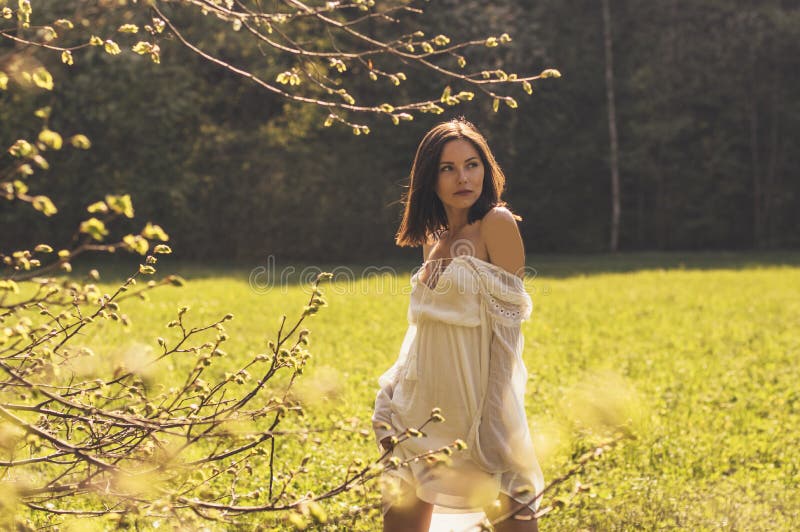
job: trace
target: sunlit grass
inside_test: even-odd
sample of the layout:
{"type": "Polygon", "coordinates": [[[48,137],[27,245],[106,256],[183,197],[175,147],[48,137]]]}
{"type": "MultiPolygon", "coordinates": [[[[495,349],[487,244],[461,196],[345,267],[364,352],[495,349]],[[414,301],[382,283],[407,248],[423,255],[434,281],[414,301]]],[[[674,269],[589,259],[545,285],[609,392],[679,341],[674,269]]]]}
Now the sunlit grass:
{"type": "MultiPolygon", "coordinates": [[[[636,439],[625,442],[542,502],[556,509],[542,519],[541,530],[613,530],[675,528],[691,530],[790,530],[800,523],[800,453],[798,365],[800,356],[800,254],[754,256],[730,254],[681,255],[645,254],[624,256],[527,258],[538,274],[525,282],[535,304],[532,320],[524,324],[525,346],[524,357],[530,376],[526,399],[530,425],[547,481],[558,476],[614,423],[630,418],[636,439]],[[589,488],[572,497],[577,481],[589,488]]],[[[409,269],[399,269],[393,290],[387,281],[381,294],[375,282],[362,282],[345,291],[343,283],[322,284],[328,306],[309,320],[311,363],[299,381],[295,393],[306,402],[306,417],[285,424],[330,429],[337,423],[348,431],[325,431],[305,437],[279,439],[276,463],[295,467],[304,455],[311,454],[308,473],[294,480],[290,491],[319,493],[341,481],[353,459],[372,460],[378,456],[369,423],[379,375],[395,360],[406,326],[409,269]]],[[[111,322],[75,343],[91,346],[109,364],[153,355],[157,337],[171,335],[166,326],[181,305],[189,305],[188,322],[201,326],[232,311],[236,318],[226,323],[228,360],[219,361],[219,371],[232,368],[237,357],[264,351],[267,339],[274,337],[282,313],[292,321],[308,301],[308,285],[259,293],[248,285],[249,268],[195,268],[161,261],[159,274],[180,273],[190,282],[183,288],[164,288],[151,293],[149,302],[123,302],[123,310],[134,320],[130,332],[111,322]]],[[[354,504],[377,501],[377,486],[372,492],[333,499],[324,505],[330,515],[338,515],[354,504]]],[[[362,531],[380,528],[376,512],[354,526],[362,531]]],[[[254,486],[264,482],[268,470],[262,462],[250,479],[254,486]]],[[[273,526],[270,516],[260,515],[252,520],[273,526]]],[[[177,373],[182,361],[178,360],[170,368],[177,373]]]]}

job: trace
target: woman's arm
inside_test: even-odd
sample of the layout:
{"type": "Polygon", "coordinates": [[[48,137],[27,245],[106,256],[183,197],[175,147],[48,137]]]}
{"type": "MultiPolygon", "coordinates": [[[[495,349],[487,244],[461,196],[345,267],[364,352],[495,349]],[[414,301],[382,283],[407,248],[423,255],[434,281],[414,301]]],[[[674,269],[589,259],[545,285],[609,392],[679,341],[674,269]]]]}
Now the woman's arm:
{"type": "Polygon", "coordinates": [[[374,412],[372,418],[372,423],[376,438],[383,448],[387,450],[391,447],[390,440],[394,434],[391,423],[391,399],[393,391],[393,386],[389,385],[381,388],[376,396],[374,412]]]}
{"type": "Polygon", "coordinates": [[[376,396],[372,422],[377,441],[381,443],[385,448],[389,449],[388,440],[397,433],[392,423],[392,400],[395,387],[399,377],[399,373],[405,368],[409,352],[416,336],[417,329],[416,324],[409,324],[401,345],[398,357],[394,363],[378,380],[380,388],[376,396]]]}
{"type": "Polygon", "coordinates": [[[528,374],[521,357],[524,341],[520,325],[503,325],[493,322],[488,373],[488,382],[478,434],[480,444],[477,453],[479,459],[490,471],[528,471],[535,467],[536,458],[531,439],[524,406],[525,388],[528,374]]]}

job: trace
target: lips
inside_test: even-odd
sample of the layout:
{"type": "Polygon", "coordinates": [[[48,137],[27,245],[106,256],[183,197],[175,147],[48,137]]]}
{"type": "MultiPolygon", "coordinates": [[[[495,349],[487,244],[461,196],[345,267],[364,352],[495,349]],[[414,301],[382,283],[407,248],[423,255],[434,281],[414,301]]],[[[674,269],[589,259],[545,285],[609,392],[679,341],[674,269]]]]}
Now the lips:
{"type": "Polygon", "coordinates": [[[455,195],[465,195],[470,194],[473,192],[470,190],[465,190],[467,189],[463,190],[462,190],[455,193],[455,195]]]}

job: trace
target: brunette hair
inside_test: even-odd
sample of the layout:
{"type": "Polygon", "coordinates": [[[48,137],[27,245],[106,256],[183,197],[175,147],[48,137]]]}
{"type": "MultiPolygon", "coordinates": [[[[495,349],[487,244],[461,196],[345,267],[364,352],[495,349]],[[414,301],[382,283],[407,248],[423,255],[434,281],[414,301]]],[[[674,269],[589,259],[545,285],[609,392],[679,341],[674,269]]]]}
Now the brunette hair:
{"type": "MultiPolygon", "coordinates": [[[[418,147],[410,175],[408,188],[401,201],[405,206],[401,223],[396,236],[396,245],[403,247],[415,247],[428,242],[431,236],[438,236],[447,228],[447,216],[443,205],[435,191],[441,154],[446,143],[453,140],[462,139],[470,142],[479,154],[485,170],[481,195],[470,208],[468,214],[468,224],[480,219],[494,207],[507,205],[500,198],[505,186],[505,176],[493,155],[485,138],[472,123],[461,117],[437,125],[427,132],[418,147]]],[[[523,220],[520,216],[514,214],[514,219],[523,220]]]]}

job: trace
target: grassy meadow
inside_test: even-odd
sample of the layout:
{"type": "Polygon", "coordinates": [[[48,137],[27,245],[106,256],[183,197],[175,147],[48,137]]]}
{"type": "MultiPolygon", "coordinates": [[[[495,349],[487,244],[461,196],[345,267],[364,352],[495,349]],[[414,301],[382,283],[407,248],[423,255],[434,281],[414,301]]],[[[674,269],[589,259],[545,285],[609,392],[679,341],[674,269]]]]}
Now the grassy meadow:
{"type": "MultiPolygon", "coordinates": [[[[540,530],[794,530],[800,523],[800,253],[766,254],[654,254],[528,257],[528,265],[537,271],[525,281],[534,304],[532,319],[524,324],[525,360],[529,375],[526,404],[534,440],[547,482],[565,473],[578,456],[609,435],[614,424],[625,420],[635,436],[610,449],[545,497],[541,507],[553,507],[540,521],[540,530]]],[[[312,357],[294,392],[306,405],[306,417],[288,417],[282,427],[321,429],[305,435],[278,438],[275,459],[277,472],[296,466],[308,454],[307,472],[292,479],[288,489],[299,496],[310,490],[317,494],[341,482],[354,460],[371,461],[379,456],[369,424],[379,375],[395,360],[405,329],[412,261],[379,280],[363,280],[364,265],[316,265],[343,277],[320,284],[328,305],[307,320],[312,357]]],[[[183,304],[190,307],[184,321],[204,326],[231,311],[235,318],[225,323],[227,357],[214,365],[217,371],[234,369],[236,358],[264,351],[267,339],[274,337],[283,313],[291,324],[309,299],[309,284],[274,286],[268,291],[254,289],[248,281],[253,265],[203,267],[173,263],[162,257],[156,277],[177,272],[189,281],[184,288],[164,287],[150,293],[150,302],[127,300],[120,305],[134,323],[128,331],[109,321],[79,340],[107,360],[147,357],[156,352],[158,335],[169,339],[175,330],[165,327],[183,304]]],[[[378,502],[376,482],[361,490],[328,500],[322,505],[330,517],[346,513],[351,506],[378,502]]],[[[339,523],[338,529],[380,530],[380,514],[373,510],[358,520],[339,523]]],[[[103,287],[108,292],[128,271],[118,264],[101,270],[103,287]]],[[[264,514],[249,518],[251,523],[277,529],[290,528],[284,520],[264,514]]],[[[267,471],[267,455],[243,482],[263,486],[267,471]]],[[[158,370],[182,380],[180,359],[158,370]]],[[[92,526],[85,520],[63,519],[64,528],[92,526]]]]}

